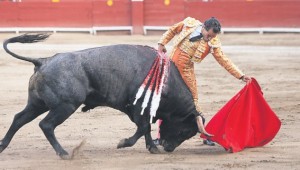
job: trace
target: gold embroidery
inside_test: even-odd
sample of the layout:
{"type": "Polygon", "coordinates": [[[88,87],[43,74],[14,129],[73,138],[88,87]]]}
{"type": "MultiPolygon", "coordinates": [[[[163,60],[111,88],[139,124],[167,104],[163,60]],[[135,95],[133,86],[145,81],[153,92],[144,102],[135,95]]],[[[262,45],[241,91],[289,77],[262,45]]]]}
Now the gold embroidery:
{"type": "MultiPolygon", "coordinates": [[[[184,81],[188,87],[192,94],[194,101],[199,101],[198,100],[198,92],[196,78],[194,70],[194,64],[191,60],[189,55],[183,51],[181,49],[177,48],[174,53],[174,57],[172,59],[173,63],[174,62],[178,69],[184,81]]],[[[201,110],[199,106],[198,102],[197,102],[197,106],[195,102],[196,110],[200,112],[201,110]]]]}
{"type": "Polygon", "coordinates": [[[184,27],[182,31],[178,36],[178,37],[174,42],[174,48],[178,46],[184,39],[194,31],[195,31],[197,27],[202,25],[202,23],[200,21],[196,20],[193,18],[187,17],[189,18],[187,18],[182,22],[185,23],[189,22],[193,24],[188,25],[184,25],[184,27]]]}
{"type": "Polygon", "coordinates": [[[198,26],[202,25],[203,24],[199,21],[193,18],[189,17],[188,16],[185,20],[174,25],[164,33],[162,37],[162,38],[157,42],[164,45],[168,43],[175,35],[179,35],[178,36],[174,41],[173,51],[171,53],[170,58],[172,59],[173,56],[176,48],[178,48],[179,44],[186,38],[194,31],[195,31],[198,26]]]}
{"type": "Polygon", "coordinates": [[[158,43],[165,45],[176,35],[178,35],[174,42],[173,52],[172,50],[170,57],[177,67],[182,77],[192,94],[197,111],[201,113],[201,109],[198,102],[198,95],[197,84],[195,75],[194,70],[194,62],[201,62],[208,54],[210,50],[217,61],[230,73],[237,78],[240,78],[243,74],[223,53],[221,49],[221,43],[219,38],[217,36],[208,42],[205,42],[202,38],[200,41],[190,42],[189,40],[189,36],[197,27],[202,25],[201,22],[193,18],[188,17],[185,20],[174,25],[164,33],[162,37],[158,43]]]}
{"type": "Polygon", "coordinates": [[[158,42],[159,43],[164,45],[168,43],[175,35],[179,34],[177,39],[175,40],[174,45],[175,46],[176,46],[188,35],[194,31],[197,27],[198,26],[203,24],[199,21],[193,18],[189,17],[188,16],[185,20],[176,24],[171,27],[166,31],[158,42]]]}
{"type": "Polygon", "coordinates": [[[210,48],[207,42],[206,42],[202,39],[201,38],[200,44],[195,52],[195,53],[192,58],[192,61],[195,62],[199,63],[200,62],[208,55],[210,48]]]}
{"type": "Polygon", "coordinates": [[[200,113],[202,113],[202,110],[199,103],[198,99],[194,99],[194,103],[197,111],[200,113]]]}
{"type": "Polygon", "coordinates": [[[190,27],[194,27],[201,24],[202,23],[194,18],[188,17],[186,18],[185,18],[183,22],[185,26],[190,27]]]}
{"type": "Polygon", "coordinates": [[[182,22],[180,22],[176,24],[171,27],[166,31],[158,42],[159,44],[163,44],[164,45],[168,43],[174,36],[182,32],[184,25],[184,23],[182,22]]]}
{"type": "Polygon", "coordinates": [[[193,56],[195,52],[196,51],[198,46],[199,46],[200,42],[198,41],[193,42],[189,41],[189,38],[188,37],[186,38],[179,44],[179,48],[185,52],[190,56],[193,56]]]}
{"type": "MultiPolygon", "coordinates": [[[[213,48],[217,48],[221,47],[221,42],[218,36],[214,37],[216,38],[211,39],[208,43],[209,46],[213,49],[213,48]]],[[[213,50],[212,51],[213,53],[213,50]]]]}
{"type": "Polygon", "coordinates": [[[203,59],[202,58],[198,56],[193,56],[195,57],[191,58],[192,63],[193,62],[200,63],[203,59]]]}

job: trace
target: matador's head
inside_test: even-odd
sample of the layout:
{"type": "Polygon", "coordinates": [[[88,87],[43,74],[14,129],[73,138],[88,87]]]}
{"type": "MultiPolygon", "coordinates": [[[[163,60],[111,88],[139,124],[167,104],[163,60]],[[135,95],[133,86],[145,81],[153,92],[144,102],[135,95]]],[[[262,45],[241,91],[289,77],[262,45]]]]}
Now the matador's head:
{"type": "Polygon", "coordinates": [[[220,22],[214,17],[212,17],[210,18],[205,21],[203,26],[201,32],[203,36],[203,39],[208,42],[209,41],[217,36],[221,31],[221,27],[220,22]]]}

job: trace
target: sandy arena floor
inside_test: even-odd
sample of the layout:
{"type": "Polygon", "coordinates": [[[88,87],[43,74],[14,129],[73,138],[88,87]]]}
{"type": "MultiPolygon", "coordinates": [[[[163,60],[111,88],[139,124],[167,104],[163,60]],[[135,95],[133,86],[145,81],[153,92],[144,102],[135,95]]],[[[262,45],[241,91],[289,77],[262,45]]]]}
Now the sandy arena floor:
{"type": "MultiPolygon", "coordinates": [[[[226,152],[219,145],[212,147],[204,145],[198,135],[185,142],[172,153],[153,155],[146,150],[143,136],[132,148],[116,149],[119,140],[131,136],[135,131],[135,126],[126,115],[118,111],[105,107],[99,107],[89,112],[85,113],[78,111],[56,129],[57,138],[66,150],[70,151],[85,139],[86,143],[72,161],[63,161],[57,156],[40,129],[38,123],[46,114],[39,117],[19,130],[6,150],[0,154],[0,169],[49,169],[53,170],[68,169],[168,169],[265,169],[279,170],[300,169],[300,52],[300,34],[227,34],[221,36],[225,53],[247,74],[256,78],[262,87],[265,98],[281,120],[282,126],[275,139],[264,147],[247,149],[241,152],[232,154],[226,152]]],[[[0,139],[4,136],[10,125],[15,114],[22,110],[27,101],[27,89],[29,79],[33,72],[33,65],[9,56],[1,47],[0,52],[0,139]]],[[[24,56],[41,57],[47,57],[59,52],[78,50],[91,47],[115,44],[142,44],[155,47],[159,36],[155,35],[149,36],[94,36],[87,34],[59,34],[54,34],[44,43],[27,45],[23,44],[10,45],[10,49],[24,56]]],[[[196,73],[198,77],[199,94],[204,111],[208,120],[236,93],[243,87],[244,83],[237,80],[220,67],[210,54],[202,63],[196,65],[196,73]]],[[[0,41],[13,36],[17,34],[0,34],[0,41]]],[[[157,124],[153,124],[152,129],[153,138],[156,137],[157,124]]],[[[168,50],[171,51],[171,46],[167,46],[168,50]]]]}

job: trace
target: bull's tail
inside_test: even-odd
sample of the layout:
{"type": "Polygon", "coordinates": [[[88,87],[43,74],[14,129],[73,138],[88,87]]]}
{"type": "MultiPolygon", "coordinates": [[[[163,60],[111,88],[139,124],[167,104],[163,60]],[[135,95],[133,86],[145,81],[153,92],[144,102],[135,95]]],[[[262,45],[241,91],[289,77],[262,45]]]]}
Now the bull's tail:
{"type": "Polygon", "coordinates": [[[16,54],[11,51],[7,48],[7,45],[10,43],[33,43],[42,41],[46,39],[51,35],[48,34],[25,34],[20,36],[14,37],[9,39],[4,42],[3,46],[6,52],[13,56],[14,57],[21,60],[27,61],[32,63],[36,66],[40,66],[42,63],[39,58],[34,58],[24,57],[16,54]]]}

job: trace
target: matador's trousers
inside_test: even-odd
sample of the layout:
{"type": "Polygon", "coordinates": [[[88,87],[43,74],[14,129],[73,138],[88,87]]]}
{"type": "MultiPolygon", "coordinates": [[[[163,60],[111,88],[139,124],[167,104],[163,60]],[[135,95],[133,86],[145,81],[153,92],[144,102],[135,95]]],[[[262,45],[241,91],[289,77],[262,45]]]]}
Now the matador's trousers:
{"type": "Polygon", "coordinates": [[[200,114],[201,112],[201,108],[198,101],[198,92],[196,78],[194,71],[194,63],[190,60],[190,56],[186,53],[178,48],[177,48],[174,53],[172,59],[173,63],[174,62],[178,69],[184,81],[188,87],[192,94],[196,109],[200,114]]]}

